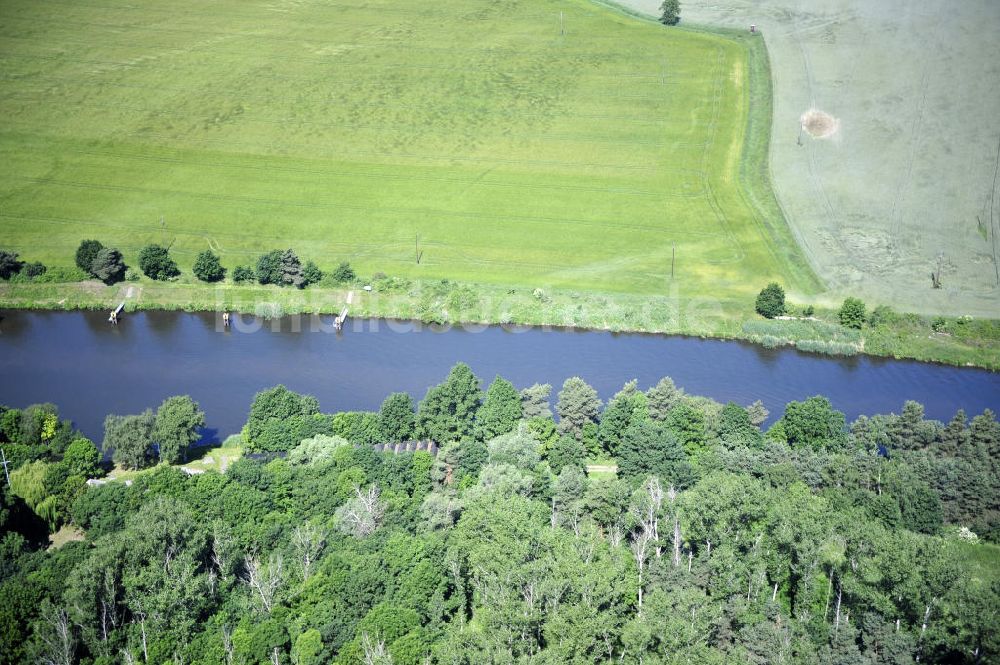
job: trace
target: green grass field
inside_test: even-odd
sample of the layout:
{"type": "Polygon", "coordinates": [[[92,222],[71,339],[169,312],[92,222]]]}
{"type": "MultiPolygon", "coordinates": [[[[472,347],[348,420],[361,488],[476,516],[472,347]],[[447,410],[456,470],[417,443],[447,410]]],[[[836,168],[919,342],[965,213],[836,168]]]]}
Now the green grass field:
{"type": "Polygon", "coordinates": [[[671,254],[676,245],[675,287],[686,297],[702,295],[750,303],[764,281],[780,278],[792,292],[811,293],[818,288],[772,199],[766,173],[771,91],[764,50],[750,40],[659,26],[584,0],[448,0],[409,6],[377,0],[127,3],[122,0],[3,0],[0,21],[0,245],[49,264],[69,264],[79,240],[92,237],[122,248],[129,262],[148,241],[169,244],[188,280],[195,254],[209,247],[231,268],[270,248],[290,247],[328,269],[347,259],[359,272],[630,294],[663,294],[670,288],[671,254]]]}

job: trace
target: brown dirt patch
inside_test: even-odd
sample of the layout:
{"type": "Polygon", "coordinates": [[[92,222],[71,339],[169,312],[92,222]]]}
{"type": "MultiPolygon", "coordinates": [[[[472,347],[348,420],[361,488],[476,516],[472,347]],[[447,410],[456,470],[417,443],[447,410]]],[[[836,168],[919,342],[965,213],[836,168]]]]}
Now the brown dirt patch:
{"type": "Polygon", "coordinates": [[[49,535],[49,539],[50,543],[49,550],[59,549],[69,542],[78,541],[82,541],[86,538],[84,532],[76,526],[69,525],[65,525],[54,533],[49,535]]]}
{"type": "Polygon", "coordinates": [[[839,129],[840,123],[839,119],[817,109],[808,109],[800,118],[801,127],[814,138],[827,138],[837,133],[839,129]]]}

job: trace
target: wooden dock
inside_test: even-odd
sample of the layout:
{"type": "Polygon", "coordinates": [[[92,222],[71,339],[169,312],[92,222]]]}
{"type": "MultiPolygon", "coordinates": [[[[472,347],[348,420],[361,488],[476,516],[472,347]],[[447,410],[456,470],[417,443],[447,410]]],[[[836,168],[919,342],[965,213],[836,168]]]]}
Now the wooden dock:
{"type": "Polygon", "coordinates": [[[342,330],[343,326],[346,321],[348,316],[349,309],[346,305],[340,314],[341,315],[336,316],[334,322],[334,327],[337,331],[342,330]]]}
{"type": "Polygon", "coordinates": [[[125,301],[123,300],[111,313],[109,317],[109,322],[116,323],[118,319],[118,315],[121,313],[125,306],[125,301]]]}

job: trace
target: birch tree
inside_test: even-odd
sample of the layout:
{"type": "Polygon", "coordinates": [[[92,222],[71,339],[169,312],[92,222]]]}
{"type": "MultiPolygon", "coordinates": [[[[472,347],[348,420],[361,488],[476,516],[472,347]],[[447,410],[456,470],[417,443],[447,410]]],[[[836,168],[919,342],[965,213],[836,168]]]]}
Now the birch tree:
{"type": "Polygon", "coordinates": [[[39,621],[36,624],[35,636],[38,641],[38,662],[44,665],[71,665],[74,661],[75,641],[69,617],[65,609],[56,606],[47,600],[42,605],[39,621]]]}
{"type": "Polygon", "coordinates": [[[256,553],[247,555],[244,562],[244,572],[242,578],[243,583],[247,585],[265,613],[270,613],[275,604],[277,595],[283,584],[285,575],[283,559],[280,553],[275,552],[270,555],[266,563],[262,562],[256,553]]]}
{"type": "Polygon", "coordinates": [[[376,484],[372,484],[363,492],[359,486],[354,487],[355,496],[337,509],[335,513],[338,529],[357,538],[364,538],[372,534],[380,525],[385,512],[385,506],[380,497],[380,490],[376,484]]]}
{"type": "Polygon", "coordinates": [[[292,545],[295,550],[300,567],[303,582],[309,579],[312,568],[319,556],[325,544],[326,534],[324,530],[312,523],[307,522],[293,529],[292,538],[292,545]]]}

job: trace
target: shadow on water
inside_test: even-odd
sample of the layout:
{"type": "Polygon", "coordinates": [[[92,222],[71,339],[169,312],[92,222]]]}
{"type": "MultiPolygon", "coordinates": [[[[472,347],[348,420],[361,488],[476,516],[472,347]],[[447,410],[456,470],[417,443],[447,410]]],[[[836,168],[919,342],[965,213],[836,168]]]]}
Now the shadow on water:
{"type": "Polygon", "coordinates": [[[783,350],[776,348],[769,348],[759,345],[736,342],[747,348],[751,349],[757,359],[763,366],[776,367],[780,361],[780,358],[783,350]]]}
{"type": "Polygon", "coordinates": [[[9,339],[14,339],[28,333],[32,327],[30,318],[21,316],[6,314],[0,314],[0,335],[9,339]]]}
{"type": "Polygon", "coordinates": [[[220,437],[218,428],[202,427],[199,432],[199,438],[193,445],[193,447],[200,448],[213,448],[221,446],[222,442],[220,437]]]}
{"type": "Polygon", "coordinates": [[[228,333],[232,330],[223,326],[221,320],[221,312],[197,312],[191,314],[193,320],[200,324],[205,331],[213,333],[228,333]]]}
{"type": "MultiPolygon", "coordinates": [[[[182,318],[173,312],[159,311],[145,312],[141,318],[144,320],[147,328],[150,332],[158,337],[169,339],[181,328],[182,318]]],[[[134,314],[128,318],[136,318],[134,314]]]]}

